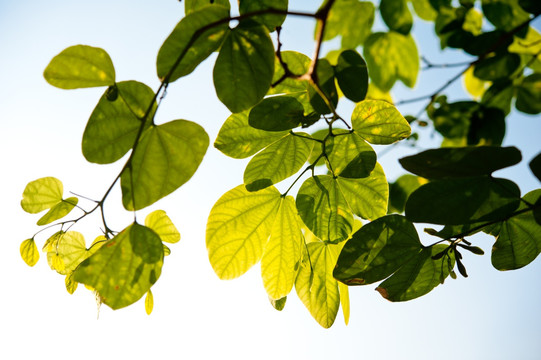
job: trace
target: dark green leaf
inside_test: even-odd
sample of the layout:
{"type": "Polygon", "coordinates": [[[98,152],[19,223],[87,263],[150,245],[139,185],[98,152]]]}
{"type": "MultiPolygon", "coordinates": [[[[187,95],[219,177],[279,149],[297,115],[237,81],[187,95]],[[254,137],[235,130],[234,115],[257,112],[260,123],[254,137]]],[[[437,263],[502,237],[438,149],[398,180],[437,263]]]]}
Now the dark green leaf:
{"type": "Polygon", "coordinates": [[[354,50],[345,50],[339,55],[336,67],[335,68],[335,75],[339,86],[345,96],[349,99],[355,102],[358,102],[365,99],[368,88],[368,73],[365,60],[354,50]]]}
{"type": "Polygon", "coordinates": [[[522,79],[523,80],[517,88],[517,94],[516,107],[518,110],[528,114],[537,114],[541,112],[541,73],[534,73],[522,79]]]}
{"type": "Polygon", "coordinates": [[[217,49],[218,49],[229,30],[228,25],[228,20],[209,28],[205,32],[200,32],[201,29],[221,20],[229,18],[229,9],[221,6],[211,6],[199,11],[191,12],[179,22],[160,48],[157,58],[157,73],[159,78],[162,79],[169,75],[168,81],[172,82],[190,73],[204,60],[217,49]],[[175,67],[174,72],[170,73],[173,67],[175,67]],[[180,62],[177,60],[182,56],[180,62]]]}
{"type": "MultiPolygon", "coordinates": [[[[263,10],[272,9],[284,11],[287,11],[288,5],[288,0],[260,0],[256,1],[250,0],[239,0],[239,11],[241,15],[249,13],[263,10]]],[[[275,28],[281,26],[284,21],[286,17],[286,14],[266,14],[262,15],[259,15],[249,18],[260,23],[266,26],[270,31],[274,31],[275,28]]]]}
{"type": "Polygon", "coordinates": [[[528,193],[524,196],[524,200],[536,207],[536,210],[528,210],[528,206],[522,202],[517,211],[521,213],[503,221],[497,240],[493,246],[491,260],[494,267],[499,270],[512,270],[520,268],[527,265],[537,257],[541,251],[541,225],[536,217],[539,214],[541,206],[541,190],[537,189],[528,193]]]}
{"type": "Polygon", "coordinates": [[[333,274],[336,279],[348,285],[361,285],[373,283],[384,279],[393,273],[409,260],[421,251],[422,246],[414,226],[405,217],[397,215],[389,215],[377,219],[362,227],[345,244],[339,257],[333,274]]]}
{"type": "Polygon", "coordinates": [[[121,178],[122,197],[124,206],[127,210],[138,210],[150,205],[174,191],[190,179],[200,164],[207,149],[209,141],[208,136],[202,127],[195,123],[185,120],[175,120],[158,126],[152,125],[143,136],[138,144],[130,164],[123,172],[121,178]]]}
{"type": "Polygon", "coordinates": [[[422,177],[434,179],[458,177],[468,177],[485,175],[489,175],[493,172],[519,163],[522,159],[520,151],[515,147],[507,147],[503,148],[499,147],[481,146],[477,147],[443,148],[427,150],[415,155],[404,157],[399,160],[400,164],[407,170],[422,177]]]}
{"type": "Polygon", "coordinates": [[[67,48],[53,58],[44,71],[44,76],[48,83],[56,87],[64,89],[72,89],[105,86],[109,86],[115,84],[115,70],[112,62],[108,54],[103,49],[84,45],[75,45],[67,48]]]}
{"type": "Polygon", "coordinates": [[[518,0],[519,5],[526,11],[535,15],[537,15],[541,13],[541,2],[538,1],[540,0],[518,0]]]}
{"type": "Polygon", "coordinates": [[[515,95],[515,88],[512,82],[508,79],[501,79],[496,81],[486,90],[481,99],[481,103],[488,107],[496,108],[501,109],[506,116],[510,113],[512,100],[515,95]]]}
{"type": "Polygon", "coordinates": [[[411,14],[408,8],[406,0],[381,0],[379,8],[382,17],[384,22],[390,29],[398,32],[404,35],[408,35],[412,27],[413,23],[413,19],[411,14]]]}
{"type": "Polygon", "coordinates": [[[275,300],[269,297],[269,300],[271,304],[276,310],[281,311],[285,308],[286,303],[287,299],[287,296],[284,297],[277,300],[275,300]]]}
{"type": "Polygon", "coordinates": [[[529,166],[533,174],[541,181],[541,153],[539,153],[530,161],[529,166]]]}
{"type": "Polygon", "coordinates": [[[263,148],[271,144],[286,135],[288,131],[278,132],[270,132],[256,129],[249,125],[248,111],[234,114],[229,116],[222,126],[217,136],[214,146],[226,155],[237,159],[246,158],[256,153],[263,148]]]}
{"type": "Polygon", "coordinates": [[[295,98],[291,96],[284,95],[282,96],[276,96],[265,98],[250,111],[249,116],[249,125],[257,129],[268,131],[280,131],[289,130],[299,126],[303,119],[304,109],[302,104],[295,98]]]}
{"type": "Polygon", "coordinates": [[[488,81],[493,81],[502,78],[509,78],[519,67],[521,63],[521,60],[519,55],[511,53],[501,53],[485,59],[476,64],[474,68],[474,74],[477,78],[488,81]]]}
{"type": "Polygon", "coordinates": [[[336,108],[338,101],[338,95],[335,83],[334,74],[334,70],[327,59],[318,59],[316,70],[317,83],[320,89],[326,97],[326,100],[322,97],[313,85],[308,89],[308,95],[310,99],[310,103],[316,112],[320,114],[326,114],[331,113],[333,108],[336,108]]]}
{"type": "Polygon", "coordinates": [[[506,179],[501,179],[486,176],[480,177],[437,180],[424,185],[411,194],[406,204],[406,216],[410,221],[449,225],[469,224],[484,221],[491,221],[503,219],[516,210],[520,202],[520,190],[516,184],[506,179]]]}
{"type": "Polygon", "coordinates": [[[394,182],[389,185],[389,207],[388,211],[389,213],[393,212],[402,213],[404,212],[406,202],[410,194],[427,181],[411,174],[406,174],[401,176],[394,182]]]}
{"type": "Polygon", "coordinates": [[[333,5],[327,19],[324,37],[324,41],[329,40],[339,35],[342,37],[341,44],[341,49],[353,49],[363,44],[370,33],[375,17],[375,8],[374,4],[368,1],[348,0],[337,0],[333,5]]]}
{"type": "Polygon", "coordinates": [[[274,47],[267,30],[263,25],[251,26],[245,26],[241,24],[230,32],[223,44],[215,64],[213,72],[214,84],[218,98],[234,113],[242,111],[251,107],[261,101],[270,87],[274,71],[274,47]]]}
{"type": "Polygon", "coordinates": [[[163,246],[158,235],[148,228],[134,223],[104,245],[94,254],[81,263],[74,273],[75,281],[88,285],[95,289],[100,296],[102,302],[114,309],[118,309],[129,305],[140,299],[160,277],[163,260],[163,246]]]}
{"type": "Polygon", "coordinates": [[[114,101],[108,99],[107,92],[103,95],[93,111],[83,133],[82,146],[82,153],[89,162],[104,164],[115,162],[127,153],[133,147],[141,126],[148,128],[152,122],[157,107],[154,97],[154,92],[147,85],[134,81],[117,83],[118,95],[114,101]],[[146,112],[152,103],[152,108],[149,115],[145,118],[146,112]]]}
{"type": "Polygon", "coordinates": [[[518,0],[482,0],[482,9],[485,16],[497,29],[503,29],[501,30],[509,31],[513,29],[529,19],[529,14],[524,11],[518,4],[518,0]]]}

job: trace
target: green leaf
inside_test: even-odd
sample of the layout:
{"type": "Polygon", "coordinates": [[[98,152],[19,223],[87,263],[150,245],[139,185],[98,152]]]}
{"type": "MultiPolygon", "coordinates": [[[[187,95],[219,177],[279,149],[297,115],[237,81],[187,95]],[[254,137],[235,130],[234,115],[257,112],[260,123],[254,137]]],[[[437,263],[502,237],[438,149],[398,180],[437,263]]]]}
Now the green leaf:
{"type": "Polygon", "coordinates": [[[398,178],[395,182],[389,184],[389,207],[388,212],[391,213],[391,212],[404,213],[405,205],[410,194],[422,185],[428,181],[416,176],[408,174],[404,174],[398,178]]]}
{"type": "Polygon", "coordinates": [[[321,242],[313,242],[306,245],[311,266],[301,266],[295,284],[296,291],[298,296],[316,321],[324,328],[329,328],[334,323],[340,304],[340,296],[338,286],[338,282],[333,278],[332,273],[335,266],[338,254],[342,246],[341,244],[336,245],[328,244],[321,242]]]}
{"type": "Polygon", "coordinates": [[[162,242],[173,243],[177,243],[181,238],[180,234],[175,226],[167,215],[165,211],[161,210],[156,210],[146,216],[145,221],[145,226],[153,230],[157,234],[158,234],[162,242]]]}
{"type": "MultiPolygon", "coordinates": [[[[287,11],[288,7],[288,0],[261,0],[257,1],[247,0],[239,0],[239,11],[241,15],[253,12],[271,9],[279,10],[283,11],[287,11]]],[[[286,14],[265,14],[251,17],[249,18],[266,26],[270,31],[274,31],[274,29],[282,25],[282,24],[286,18],[286,14]]]]}
{"type": "MultiPolygon", "coordinates": [[[[444,250],[447,246],[440,244],[424,249],[416,256],[404,265],[395,273],[376,288],[376,289],[383,297],[392,302],[412,300],[428,293],[441,283],[441,280],[446,278],[450,274],[446,256],[436,260],[431,257],[444,250]]],[[[450,253],[452,267],[454,267],[454,256],[450,253]]]]}
{"type": "Polygon", "coordinates": [[[124,207],[128,210],[138,210],[150,205],[174,191],[190,179],[196,171],[206,152],[209,140],[208,136],[202,127],[196,123],[185,120],[175,120],[158,126],[152,125],[146,132],[139,142],[131,160],[130,166],[125,169],[121,176],[121,184],[124,207]]]}
{"type": "Polygon", "coordinates": [[[500,79],[500,80],[493,82],[491,86],[486,90],[481,99],[481,103],[487,107],[492,108],[496,108],[501,109],[504,113],[504,115],[508,115],[511,110],[511,104],[516,91],[515,87],[512,82],[508,79],[500,79]]]}
{"type": "Polygon", "coordinates": [[[518,110],[528,114],[539,114],[541,111],[541,73],[534,73],[526,77],[525,77],[517,88],[517,92],[516,107],[518,110]]]}
{"type": "Polygon", "coordinates": [[[278,300],[285,297],[289,294],[294,284],[297,273],[297,269],[301,256],[301,248],[303,244],[303,238],[301,230],[300,221],[298,217],[293,197],[287,196],[282,201],[272,228],[270,238],[265,246],[263,255],[261,261],[261,273],[265,289],[270,299],[278,300]]]}
{"type": "Polygon", "coordinates": [[[429,0],[410,0],[413,6],[413,8],[415,12],[419,17],[420,18],[426,21],[434,21],[436,18],[438,13],[437,12],[431,4],[429,0]]]}
{"type": "Polygon", "coordinates": [[[326,175],[321,175],[308,178],[302,185],[297,194],[296,203],[299,214],[306,226],[319,238],[324,241],[335,242],[339,242],[347,239],[351,233],[353,225],[353,216],[346,199],[340,190],[337,180],[330,176],[326,175]]]}
{"type": "Polygon", "coordinates": [[[539,153],[530,161],[529,166],[533,174],[541,181],[541,153],[539,153]]]}
{"type": "Polygon", "coordinates": [[[94,87],[114,85],[115,81],[115,70],[112,62],[107,52],[100,48],[83,45],[75,45],[67,48],[53,58],[44,71],[44,77],[49,84],[62,89],[72,89],[94,87]]]}
{"type": "Polygon", "coordinates": [[[346,49],[353,49],[363,44],[370,33],[375,17],[375,8],[374,4],[368,1],[348,0],[337,0],[333,5],[328,15],[323,39],[327,41],[341,34],[341,48],[346,49]]]}
{"type": "Polygon", "coordinates": [[[224,123],[221,128],[215,141],[214,146],[227,156],[239,159],[248,157],[256,153],[260,150],[273,143],[287,134],[287,131],[277,132],[270,132],[256,129],[249,125],[249,121],[248,112],[245,111],[240,113],[232,114],[224,123]]]}
{"type": "Polygon", "coordinates": [[[392,88],[396,80],[400,80],[407,86],[411,88],[415,85],[419,69],[419,56],[416,44],[411,35],[405,36],[399,33],[393,32],[384,33],[379,32],[370,34],[364,45],[363,52],[367,65],[370,70],[369,74],[371,79],[382,91],[387,92],[392,88]]]}
{"type": "Polygon", "coordinates": [[[381,100],[365,100],[357,104],[352,114],[352,123],[354,131],[360,136],[372,144],[390,144],[408,137],[411,133],[411,128],[409,124],[396,108],[391,104],[381,100]]]}
{"type": "Polygon", "coordinates": [[[23,210],[29,213],[36,214],[44,210],[52,208],[57,204],[62,201],[63,187],[61,181],[53,177],[45,177],[29,182],[23,192],[23,198],[21,201],[21,206],[23,210]]]}
{"type": "Polygon", "coordinates": [[[349,290],[348,286],[340,282],[337,282],[339,288],[340,302],[340,303],[344,317],[345,325],[348,325],[350,316],[350,303],[349,290]]]}
{"type": "Polygon", "coordinates": [[[104,303],[115,310],[130,305],[140,299],[160,277],[163,260],[163,247],[159,237],[155,232],[148,228],[135,223],[125,229],[78,266],[74,273],[75,281],[88,285],[95,289],[104,303]]]}
{"type": "Polygon", "coordinates": [[[466,70],[463,76],[463,83],[466,90],[474,99],[478,100],[485,92],[491,83],[487,81],[481,80],[474,76],[472,66],[466,70]]]}
{"type": "Polygon", "coordinates": [[[326,114],[331,113],[333,108],[336,108],[338,101],[338,94],[335,83],[334,73],[334,69],[327,59],[322,58],[317,61],[316,72],[317,84],[321,92],[325,95],[325,100],[316,89],[314,84],[308,90],[308,94],[310,101],[310,103],[315,111],[320,114],[326,114]]]}
{"type": "Polygon", "coordinates": [[[280,299],[276,300],[269,297],[269,300],[271,304],[276,310],[281,311],[285,308],[286,303],[287,299],[287,296],[280,299]]]}
{"type": "Polygon", "coordinates": [[[38,262],[40,256],[39,253],[38,249],[35,243],[34,239],[27,239],[22,242],[20,246],[20,254],[22,258],[26,264],[32,267],[38,262]]]}
{"type": "Polygon", "coordinates": [[[541,13],[541,3],[537,0],[518,0],[519,5],[526,11],[535,15],[537,15],[541,13]]]}
{"type": "Polygon", "coordinates": [[[368,73],[366,63],[362,57],[355,50],[345,50],[339,55],[335,69],[335,76],[339,86],[344,95],[349,99],[355,102],[358,102],[365,99],[368,89],[368,73]]]}
{"type": "Polygon", "coordinates": [[[501,30],[509,31],[513,29],[529,19],[529,14],[520,8],[517,0],[482,0],[482,9],[485,16],[497,29],[503,29],[501,30]]]}
{"type": "Polygon", "coordinates": [[[190,73],[204,60],[218,48],[229,31],[228,20],[214,26],[211,25],[221,20],[229,18],[229,7],[215,6],[210,6],[198,11],[191,12],[179,22],[160,48],[157,58],[157,72],[158,76],[162,81],[170,73],[169,82],[173,82],[179,78],[190,73]],[[208,27],[206,31],[201,32],[201,29],[208,27]],[[175,70],[170,74],[174,66],[175,70]],[[178,59],[182,56],[180,63],[178,59]]]}
{"type": "Polygon", "coordinates": [[[266,244],[272,229],[273,224],[281,202],[281,195],[276,188],[270,187],[257,192],[250,192],[246,190],[244,185],[239,185],[222,196],[212,208],[208,219],[206,233],[206,244],[211,265],[220,279],[233,279],[243,274],[261,259],[266,244]]]}
{"type": "Polygon", "coordinates": [[[82,153],[89,162],[101,164],[108,164],[117,161],[133,147],[142,125],[146,129],[150,126],[157,107],[154,97],[154,92],[147,85],[134,81],[127,81],[116,84],[118,95],[114,100],[110,100],[107,90],[94,109],[83,133],[82,146],[82,153]],[[146,119],[145,115],[152,103],[152,108],[146,119]]]}
{"type": "Polygon", "coordinates": [[[214,84],[218,98],[234,113],[248,109],[263,99],[270,87],[274,71],[274,46],[266,29],[263,25],[251,26],[243,26],[242,24],[231,31],[223,43],[213,71],[214,84]]]}
{"type": "Polygon", "coordinates": [[[522,203],[516,212],[525,211],[520,214],[511,217],[503,222],[495,243],[492,249],[492,255],[491,260],[494,267],[499,270],[514,270],[526,266],[536,258],[541,251],[541,225],[535,218],[536,212],[540,213],[541,203],[541,188],[528,193],[524,197],[525,201],[536,206],[537,210],[525,210],[528,208],[526,204],[522,203]]]}
{"type": "Polygon", "coordinates": [[[42,217],[38,220],[37,225],[45,225],[62,218],[71,212],[78,202],[78,198],[74,197],[69,197],[71,198],[63,199],[55,205],[42,217]]]}
{"type": "Polygon", "coordinates": [[[194,12],[210,6],[215,7],[223,7],[229,10],[230,8],[230,4],[229,0],[184,0],[185,15],[188,15],[194,12]]]}
{"type": "Polygon", "coordinates": [[[154,304],[153,295],[150,289],[149,289],[146,294],[145,301],[145,310],[148,316],[149,315],[152,313],[152,312],[154,304]]]}
{"type": "Polygon", "coordinates": [[[277,183],[295,174],[306,162],[312,150],[314,142],[308,134],[302,133],[295,134],[290,134],[277,141],[253,157],[248,164],[244,173],[244,182],[248,191],[257,191],[277,183]]]}
{"type": "Polygon", "coordinates": [[[426,178],[437,179],[459,177],[469,177],[487,175],[491,174],[495,171],[517,164],[522,160],[521,152],[515,147],[503,147],[480,146],[476,147],[444,148],[426,150],[418,154],[398,159],[403,168],[413,173],[426,178]]]}
{"type": "Polygon", "coordinates": [[[413,23],[413,19],[411,14],[408,8],[406,0],[381,0],[379,8],[382,18],[385,23],[390,29],[398,32],[404,35],[408,35],[412,27],[413,23]]]}
{"type": "Polygon", "coordinates": [[[473,74],[480,79],[488,81],[494,81],[503,78],[509,78],[519,67],[521,63],[521,59],[519,55],[511,53],[501,53],[494,56],[486,58],[475,65],[473,74]]]}
{"type": "Polygon", "coordinates": [[[74,231],[69,231],[67,232],[61,232],[56,236],[54,245],[46,255],[51,266],[53,263],[52,257],[58,256],[60,259],[62,264],[61,268],[50,266],[61,274],[66,275],[74,271],[80,263],[90,256],[92,253],[87,250],[84,238],[81,233],[74,231]]]}
{"type": "Polygon", "coordinates": [[[366,219],[374,220],[386,214],[388,206],[389,187],[383,169],[380,164],[376,163],[376,166],[369,177],[357,179],[349,179],[340,177],[335,180],[339,183],[340,190],[347,202],[350,209],[354,214],[366,219]]]}
{"type": "Polygon", "coordinates": [[[336,279],[348,285],[361,285],[370,284],[385,279],[418,254],[423,249],[414,226],[405,217],[398,215],[388,215],[377,219],[364,226],[352,236],[350,240],[346,242],[339,257],[333,274],[336,279]]]}
{"type": "Polygon", "coordinates": [[[454,225],[467,224],[484,221],[491,221],[503,219],[516,210],[520,202],[520,190],[516,184],[506,179],[492,178],[488,176],[479,177],[436,180],[423,185],[411,194],[406,204],[406,215],[409,220],[415,222],[422,222],[446,225],[454,225]]]}
{"type": "Polygon", "coordinates": [[[248,121],[249,125],[254,128],[271,132],[279,132],[292,129],[300,125],[304,116],[304,107],[297,99],[291,96],[283,95],[285,96],[275,96],[264,99],[252,109],[249,114],[248,121]]]}
{"type": "Polygon", "coordinates": [[[370,175],[376,164],[377,157],[375,152],[369,144],[368,144],[355,132],[351,133],[336,130],[332,132],[336,135],[331,137],[326,146],[330,151],[330,153],[327,151],[329,161],[332,167],[332,171],[339,176],[347,178],[364,178],[370,175]]]}

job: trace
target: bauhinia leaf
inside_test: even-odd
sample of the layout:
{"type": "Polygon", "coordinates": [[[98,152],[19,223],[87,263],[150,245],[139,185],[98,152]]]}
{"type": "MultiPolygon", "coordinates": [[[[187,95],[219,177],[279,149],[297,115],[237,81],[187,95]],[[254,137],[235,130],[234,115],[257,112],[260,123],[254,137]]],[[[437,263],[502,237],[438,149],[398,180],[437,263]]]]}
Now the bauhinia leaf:
{"type": "Polygon", "coordinates": [[[337,130],[332,133],[338,136],[332,136],[326,146],[330,149],[328,156],[329,162],[328,166],[337,176],[348,178],[364,178],[370,175],[376,164],[377,155],[370,145],[365,142],[356,132],[350,133],[337,130]]]}
{"type": "Polygon", "coordinates": [[[239,185],[222,196],[212,208],[208,219],[206,233],[206,243],[210,262],[214,270],[220,279],[233,279],[243,274],[261,259],[281,202],[280,192],[272,186],[254,193],[246,190],[244,185],[239,185]]]}
{"type": "Polygon", "coordinates": [[[44,76],[48,83],[56,87],[63,89],[72,89],[105,86],[109,86],[115,84],[115,70],[112,62],[107,52],[102,49],[85,45],[76,45],[67,48],[53,58],[47,67],[44,72],[44,76]]]}
{"type": "Polygon", "coordinates": [[[355,102],[358,102],[365,99],[368,89],[368,73],[366,63],[362,57],[355,50],[345,50],[339,55],[335,69],[335,76],[339,86],[345,96],[349,99],[355,102]]]}
{"type": "Polygon", "coordinates": [[[249,116],[249,125],[254,128],[267,131],[275,132],[279,132],[296,128],[301,124],[304,116],[304,107],[297,99],[291,96],[284,95],[265,98],[250,111],[249,116]]]}
{"type": "Polygon", "coordinates": [[[145,221],[145,225],[159,235],[162,242],[173,243],[180,241],[181,236],[177,229],[170,219],[167,215],[165,211],[161,210],[156,210],[146,216],[145,221]]]}
{"type": "Polygon", "coordinates": [[[32,267],[33,266],[38,262],[40,256],[39,253],[38,249],[35,243],[34,239],[27,239],[22,242],[20,246],[20,253],[22,258],[25,262],[28,265],[32,267]]]}
{"type": "Polygon", "coordinates": [[[354,132],[372,144],[390,144],[403,139],[409,136],[411,132],[411,128],[409,124],[396,108],[391,104],[381,100],[366,100],[357,104],[352,114],[352,121],[354,132]]]}
{"type": "MultiPolygon", "coordinates": [[[[247,0],[239,0],[239,10],[240,14],[244,14],[256,11],[259,11],[271,9],[286,11],[288,7],[288,0],[261,0],[257,1],[247,0]]],[[[286,14],[270,14],[266,14],[254,16],[251,19],[260,23],[266,26],[270,31],[274,31],[276,27],[280,27],[286,18],[286,14]]]]}

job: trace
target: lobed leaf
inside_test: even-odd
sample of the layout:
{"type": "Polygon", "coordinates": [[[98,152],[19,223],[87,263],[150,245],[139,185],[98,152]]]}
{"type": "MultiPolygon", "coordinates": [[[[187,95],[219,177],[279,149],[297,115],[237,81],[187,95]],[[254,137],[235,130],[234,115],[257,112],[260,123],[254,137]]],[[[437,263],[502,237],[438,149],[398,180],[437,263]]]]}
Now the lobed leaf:
{"type": "Polygon", "coordinates": [[[30,182],[26,186],[23,192],[23,198],[21,201],[21,206],[23,210],[29,213],[35,214],[47,209],[54,207],[57,204],[62,201],[63,187],[61,181],[53,177],[45,177],[30,182]]]}
{"type": "Polygon", "coordinates": [[[153,230],[157,234],[158,234],[162,242],[173,243],[180,241],[181,236],[177,229],[170,219],[167,215],[165,211],[161,210],[156,210],[146,216],[145,221],[145,226],[153,230]]]}
{"type": "Polygon", "coordinates": [[[368,72],[366,63],[362,57],[354,50],[345,50],[339,55],[335,69],[335,76],[339,86],[344,95],[349,99],[355,102],[358,102],[365,99],[368,89],[368,72]]]}
{"type": "Polygon", "coordinates": [[[37,225],[45,225],[62,218],[71,212],[78,202],[78,198],[74,197],[69,197],[71,198],[63,199],[55,205],[44,215],[38,220],[37,225]]]}

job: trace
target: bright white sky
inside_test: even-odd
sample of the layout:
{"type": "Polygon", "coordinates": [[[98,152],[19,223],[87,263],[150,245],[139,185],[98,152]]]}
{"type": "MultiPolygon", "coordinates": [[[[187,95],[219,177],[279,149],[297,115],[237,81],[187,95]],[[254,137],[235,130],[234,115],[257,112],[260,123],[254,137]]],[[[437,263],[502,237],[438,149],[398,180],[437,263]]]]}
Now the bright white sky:
{"type": "MultiPolygon", "coordinates": [[[[63,278],[49,269],[44,255],[34,269],[27,266],[19,257],[19,244],[37,231],[37,217],[24,213],[19,205],[25,183],[44,176],[55,176],[64,182],[65,190],[100,199],[123,164],[100,166],[87,163],[80,152],[80,140],[87,120],[104,89],[62,91],[47,84],[41,74],[51,58],[69,45],[84,44],[101,47],[108,51],[116,67],[117,80],[141,80],[156,90],[155,60],[158,49],[183,14],[183,5],[173,0],[148,1],[0,0],[0,149],[2,168],[0,216],[4,249],[0,254],[1,292],[0,359],[104,358],[267,359],[328,359],[332,358],[403,359],[538,359],[541,355],[541,312],[540,259],[522,270],[500,273],[489,264],[493,238],[481,237],[475,242],[488,253],[481,257],[464,254],[470,278],[448,281],[428,295],[412,302],[394,304],[382,299],[372,286],[351,288],[351,324],[345,327],[341,313],[332,329],[322,330],[292,291],[284,311],[279,313],[269,305],[257,267],[235,281],[219,281],[208,261],[204,237],[207,216],[214,202],[225,192],[242,182],[245,161],[231,160],[211,146],[199,170],[187,184],[167,198],[137,215],[141,222],[152,209],[165,209],[183,235],[180,243],[171,246],[172,255],[166,258],[161,278],[153,290],[156,308],[150,317],[145,314],[143,302],[115,312],[103,305],[98,321],[93,295],[81,286],[73,296],[65,291],[63,278]]],[[[195,73],[172,84],[157,116],[159,122],[182,118],[202,124],[213,142],[229,111],[217,100],[212,84],[212,61],[206,61],[195,73]]],[[[539,150],[540,118],[513,114],[508,120],[506,144],[519,146],[526,161],[501,175],[512,178],[526,192],[539,186],[525,165],[539,150]]],[[[312,55],[313,22],[305,20],[284,24],[284,46],[312,55]]],[[[455,61],[448,53],[439,52],[431,25],[416,23],[415,38],[434,63],[455,61]]],[[[112,227],[119,230],[129,224],[133,215],[121,210],[118,191],[110,199],[106,208],[112,227]]],[[[454,73],[424,72],[415,94],[428,94],[454,73]]],[[[401,172],[396,159],[411,149],[391,151],[380,160],[391,181],[401,172]]],[[[99,233],[100,219],[90,218],[74,229],[83,233],[89,243],[99,233]]],[[[314,9],[317,1],[290,0],[291,9],[314,9]]],[[[464,98],[460,83],[452,87],[452,99],[464,98]]],[[[399,85],[396,99],[411,98],[399,85]]],[[[46,236],[36,238],[40,247],[46,236]]],[[[409,108],[415,113],[421,104],[409,108]]]]}

